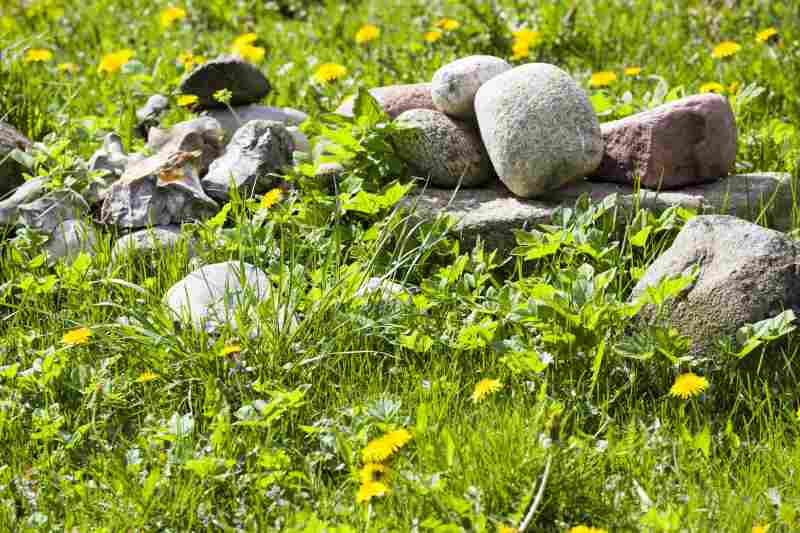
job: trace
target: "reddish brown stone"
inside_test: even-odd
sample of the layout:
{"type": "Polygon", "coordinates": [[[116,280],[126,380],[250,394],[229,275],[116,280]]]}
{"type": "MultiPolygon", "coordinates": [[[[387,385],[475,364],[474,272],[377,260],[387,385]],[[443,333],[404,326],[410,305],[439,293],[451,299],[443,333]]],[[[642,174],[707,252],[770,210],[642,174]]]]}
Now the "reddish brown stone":
{"type": "Polygon", "coordinates": [[[650,189],[672,189],[709,182],[728,175],[734,167],[737,148],[737,133],[734,115],[727,99],[719,95],[709,93],[687,97],[626,118],[600,125],[605,148],[601,166],[589,177],[598,180],[632,184],[638,176],[642,187],[650,189]]]}
{"type": "MultiPolygon", "coordinates": [[[[394,85],[375,88],[369,91],[389,116],[394,119],[403,112],[414,109],[422,109],[437,110],[432,100],[430,83],[416,83],[418,84],[394,85]]],[[[342,115],[353,116],[354,97],[350,97],[343,102],[335,112],[342,115]]]]}

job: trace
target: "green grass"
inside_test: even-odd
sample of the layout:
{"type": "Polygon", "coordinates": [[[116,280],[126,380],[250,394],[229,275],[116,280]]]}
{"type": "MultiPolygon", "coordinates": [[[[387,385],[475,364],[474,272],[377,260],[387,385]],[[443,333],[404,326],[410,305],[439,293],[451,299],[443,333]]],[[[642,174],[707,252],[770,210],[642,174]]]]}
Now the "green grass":
{"type": "MultiPolygon", "coordinates": [[[[685,340],[668,335],[668,325],[634,321],[628,295],[644,268],[668,246],[690,213],[674,210],[659,218],[642,210],[624,232],[596,206],[583,205],[546,234],[564,239],[558,250],[542,254],[542,234],[521,240],[519,255],[492,255],[482,249],[464,250],[446,233],[447,221],[423,224],[395,205],[400,189],[383,186],[405,176],[378,131],[358,130],[361,147],[337,200],[298,170],[289,176],[299,187],[270,210],[257,210],[257,200],[234,199],[227,217],[184,227],[196,250],[110,265],[111,235],[105,231],[97,255],[47,267],[25,231],[0,243],[0,531],[488,531],[519,524],[531,506],[549,460],[552,465],[528,531],[559,532],[584,523],[612,531],[750,531],[755,524],[770,524],[769,532],[800,529],[800,498],[797,403],[798,339],[791,334],[740,359],[729,348],[688,359],[685,340]],[[266,270],[273,283],[272,297],[239,315],[237,325],[214,336],[174,326],[160,300],[168,288],[199,265],[226,260],[243,260],[266,270]],[[390,493],[358,504],[360,453],[371,438],[405,427],[414,437],[388,461],[390,493]],[[415,289],[409,297],[357,297],[355,291],[369,276],[386,276],[415,289]],[[676,374],[691,369],[709,379],[706,394],[684,402],[668,395],[676,374]],[[470,398],[477,381],[498,378],[503,388],[476,403],[470,398]],[[89,342],[71,347],[61,340],[67,330],[89,327],[89,342]],[[645,242],[630,241],[645,227],[653,228],[645,242]],[[224,356],[222,349],[235,343],[242,351],[224,356]]],[[[281,2],[185,1],[188,18],[165,31],[157,19],[166,2],[38,1],[25,8],[3,6],[0,42],[0,116],[55,152],[37,170],[69,185],[77,157],[89,157],[106,131],[117,130],[131,151],[144,146],[132,134],[136,110],[154,91],[173,95],[182,70],[174,61],[184,51],[211,57],[226,51],[237,34],[255,31],[267,53],[261,67],[274,85],[265,103],[301,108],[313,116],[308,132],[320,131],[326,113],[361,86],[425,81],[445,62],[475,52],[511,57],[512,31],[522,27],[543,32],[544,40],[526,60],[557,63],[575,76],[609,119],[640,110],[665,98],[694,93],[706,81],[723,83],[738,115],[740,169],[797,172],[800,86],[795,76],[800,58],[799,4],[792,2],[644,2],[539,1],[455,2],[438,1],[281,2]],[[136,61],[114,76],[96,73],[101,55],[125,48],[136,51],[136,61]],[[318,63],[341,62],[349,74],[328,86],[312,81],[318,63]],[[444,16],[462,23],[434,44],[421,39],[444,16]],[[352,37],[366,21],[381,27],[380,39],[358,47],[352,37]],[[711,58],[711,48],[725,39],[741,43],[741,51],[725,61],[711,58]],[[619,78],[605,90],[588,87],[591,72],[614,70],[619,78]],[[56,56],[47,63],[24,63],[28,47],[48,48],[56,56]],[[780,38],[765,45],[754,40],[756,30],[776,26],[780,38]],[[68,61],[80,65],[79,74],[63,74],[55,66],[68,61]],[[625,77],[622,68],[642,66],[640,77],[625,77]]],[[[169,122],[190,117],[188,110],[173,109],[169,122]]]]}

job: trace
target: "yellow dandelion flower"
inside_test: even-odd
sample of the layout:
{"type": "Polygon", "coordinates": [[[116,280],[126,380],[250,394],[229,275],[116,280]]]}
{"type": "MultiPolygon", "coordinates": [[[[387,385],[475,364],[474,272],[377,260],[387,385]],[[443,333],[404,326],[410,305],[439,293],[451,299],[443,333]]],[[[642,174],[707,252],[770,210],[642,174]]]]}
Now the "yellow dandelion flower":
{"type": "Polygon", "coordinates": [[[259,207],[263,209],[268,209],[272,207],[278,203],[282,198],[283,194],[281,188],[275,188],[267,192],[262,198],[259,207]]]}
{"type": "Polygon", "coordinates": [[[738,44],[732,41],[724,41],[717,45],[712,51],[711,56],[714,58],[722,58],[729,57],[734,55],[741,49],[741,45],[738,44]]]}
{"type": "Polygon", "coordinates": [[[232,48],[232,52],[248,62],[254,63],[258,63],[262,61],[266,52],[265,48],[247,44],[243,44],[232,48]]]}
{"type": "Polygon", "coordinates": [[[362,503],[367,502],[374,497],[385,496],[389,491],[389,487],[385,484],[381,482],[369,482],[367,483],[362,483],[357,494],[356,499],[358,503],[362,503]]]}
{"type": "Polygon", "coordinates": [[[400,429],[385,434],[381,437],[371,440],[362,451],[362,460],[366,463],[374,462],[377,463],[384,461],[408,443],[412,438],[411,434],[405,429],[400,429]]]}
{"type": "Polygon", "coordinates": [[[98,72],[104,72],[110,74],[112,74],[118,71],[133,58],[135,52],[129,49],[124,49],[119,51],[103,56],[98,66],[98,72]]]}
{"type": "Polygon", "coordinates": [[[580,525],[571,528],[567,533],[608,533],[607,530],[584,525],[580,525]]]}
{"type": "Polygon", "coordinates": [[[439,40],[442,36],[442,32],[441,31],[437,31],[433,30],[435,31],[429,31],[425,33],[424,32],[423,38],[426,42],[431,43],[433,43],[439,40]]]}
{"type": "Polygon", "coordinates": [[[517,60],[529,57],[530,53],[531,44],[526,41],[522,41],[518,40],[513,43],[512,48],[512,59],[517,60]]]}
{"type": "Polygon", "coordinates": [[[756,40],[762,43],[766,43],[772,38],[778,35],[778,31],[775,27],[771,27],[760,31],[756,34],[756,40]]]}
{"type": "Polygon", "coordinates": [[[69,330],[62,338],[62,343],[69,345],[77,345],[87,343],[92,331],[85,327],[69,330]]]}
{"type": "Polygon", "coordinates": [[[452,31],[458,29],[461,25],[459,21],[453,19],[447,18],[442,18],[435,23],[434,26],[441,29],[445,31],[452,31]]]}
{"type": "Polygon", "coordinates": [[[754,525],[751,529],[751,533],[766,533],[768,529],[769,525],[754,525]]]}
{"type": "Polygon", "coordinates": [[[633,77],[637,76],[641,73],[642,69],[641,67],[626,67],[624,70],[624,74],[627,76],[631,76],[633,77]]]}
{"type": "Polygon", "coordinates": [[[57,65],[57,71],[72,74],[76,74],[80,69],[79,65],[72,63],[69,62],[65,63],[61,63],[57,65]]]}
{"type": "Polygon", "coordinates": [[[258,38],[256,33],[250,32],[249,33],[245,33],[238,36],[233,42],[232,46],[250,45],[254,43],[258,38]]]}
{"type": "Polygon", "coordinates": [[[51,50],[45,49],[34,48],[26,51],[24,58],[25,63],[36,62],[49,62],[53,57],[51,50]]]}
{"type": "Polygon", "coordinates": [[[601,71],[592,74],[590,80],[590,87],[605,87],[609,85],[613,82],[617,80],[617,76],[614,72],[608,71],[601,71]]]}
{"type": "Polygon", "coordinates": [[[512,32],[512,36],[514,37],[517,42],[527,42],[530,46],[534,46],[541,43],[543,39],[543,34],[538,31],[534,31],[527,29],[523,29],[516,31],[512,32]]]}
{"type": "Polygon", "coordinates": [[[519,533],[518,529],[514,527],[503,525],[499,525],[498,528],[498,533],[519,533]]]}
{"type": "Polygon", "coordinates": [[[799,404],[796,414],[797,418],[800,419],[800,406],[799,404]]]}
{"type": "Polygon", "coordinates": [[[198,102],[199,98],[197,95],[187,94],[183,95],[179,95],[177,98],[177,105],[184,107],[190,106],[198,102]]]}
{"type": "Polygon", "coordinates": [[[178,21],[183,19],[187,16],[187,12],[183,9],[178,7],[170,6],[162,11],[159,17],[161,26],[164,28],[168,28],[178,21]]]}
{"type": "Polygon", "coordinates": [[[224,356],[228,356],[237,353],[241,352],[241,346],[238,344],[230,344],[232,345],[227,345],[222,348],[221,354],[224,356]]]}
{"type": "Polygon", "coordinates": [[[161,376],[153,372],[149,371],[145,371],[137,377],[136,382],[139,383],[145,383],[156,380],[161,376]]]}
{"type": "Polygon", "coordinates": [[[700,93],[706,93],[710,92],[715,93],[720,93],[724,92],[724,87],[722,84],[715,82],[708,82],[701,85],[699,89],[700,93]]]}
{"type": "Polygon", "coordinates": [[[347,73],[347,68],[341,65],[333,63],[323,63],[318,68],[313,77],[320,83],[327,83],[332,82],[346,75],[347,73]]]}
{"type": "Polygon", "coordinates": [[[500,390],[502,387],[502,383],[496,379],[485,378],[481,380],[476,384],[471,397],[473,403],[477,403],[489,395],[500,390]]]}
{"type": "Polygon", "coordinates": [[[708,381],[703,377],[699,376],[689,371],[678,376],[670,389],[670,395],[684,399],[698,395],[708,387],[708,381]]]}
{"type": "Polygon", "coordinates": [[[365,484],[372,482],[379,482],[384,483],[387,481],[389,473],[389,469],[384,465],[377,463],[368,463],[363,466],[359,472],[359,479],[360,483],[365,484]]]}
{"type": "Polygon", "coordinates": [[[374,40],[378,38],[380,34],[380,30],[377,26],[370,24],[364,24],[358,31],[355,35],[355,40],[358,44],[362,44],[367,43],[374,40]]]}
{"type": "Polygon", "coordinates": [[[194,66],[199,65],[205,62],[206,58],[199,55],[195,55],[191,52],[186,52],[179,55],[176,61],[180,65],[186,70],[192,70],[194,66]]]}

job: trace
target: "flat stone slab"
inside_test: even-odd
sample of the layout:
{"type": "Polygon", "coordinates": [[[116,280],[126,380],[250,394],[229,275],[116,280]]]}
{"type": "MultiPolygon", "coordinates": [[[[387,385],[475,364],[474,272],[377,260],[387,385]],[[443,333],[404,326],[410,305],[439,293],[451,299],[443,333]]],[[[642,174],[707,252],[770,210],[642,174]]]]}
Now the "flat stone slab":
{"type": "Polygon", "coordinates": [[[529,200],[516,197],[499,182],[490,188],[478,189],[449,190],[429,188],[407,198],[406,205],[416,204],[417,214],[427,218],[444,211],[458,220],[455,229],[462,241],[471,247],[479,236],[490,249],[508,251],[516,245],[513,231],[519,229],[534,229],[537,225],[550,223],[557,207],[573,207],[578,199],[585,194],[596,203],[613,194],[617,195],[618,218],[623,223],[634,215],[636,204],[658,214],[673,206],[680,206],[695,211],[699,214],[727,214],[751,221],[765,221],[769,227],[780,230],[790,229],[792,222],[793,200],[790,174],[765,172],[734,175],[706,184],[670,191],[634,190],[631,186],[622,184],[580,181],[550,192],[546,199],[529,200]]]}

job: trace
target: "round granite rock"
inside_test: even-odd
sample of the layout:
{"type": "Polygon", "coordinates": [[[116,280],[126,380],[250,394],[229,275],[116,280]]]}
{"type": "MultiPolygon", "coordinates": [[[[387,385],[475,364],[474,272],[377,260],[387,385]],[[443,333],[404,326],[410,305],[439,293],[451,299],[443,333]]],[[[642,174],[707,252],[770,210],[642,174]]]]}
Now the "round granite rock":
{"type": "Polygon", "coordinates": [[[476,91],[486,82],[496,76],[512,68],[505,60],[496,57],[485,55],[475,55],[462,58],[443,66],[434,73],[431,84],[431,96],[436,108],[447,114],[464,119],[469,119],[475,117],[474,102],[476,91]]]}
{"type": "Polygon", "coordinates": [[[418,173],[421,177],[430,178],[431,185],[448,188],[454,188],[460,184],[463,187],[473,187],[481,185],[488,180],[491,174],[491,164],[478,133],[472,124],[456,120],[438,111],[423,109],[417,109],[404,112],[395,120],[398,124],[414,128],[400,131],[394,139],[398,155],[410,165],[413,172],[418,173]]]}
{"type": "Polygon", "coordinates": [[[495,170],[503,183],[515,194],[522,197],[536,197],[587,175],[599,166],[603,155],[603,144],[598,119],[585,93],[567,73],[552,64],[533,63],[516,67],[493,78],[478,88],[475,100],[475,109],[481,135],[495,170]]]}
{"type": "Polygon", "coordinates": [[[221,56],[215,59],[199,65],[182,79],[179,87],[180,93],[198,96],[197,108],[201,109],[227,107],[224,104],[214,99],[213,94],[225,88],[231,92],[230,106],[236,106],[255,103],[268,94],[271,88],[269,81],[254,65],[234,56],[221,56]]]}

